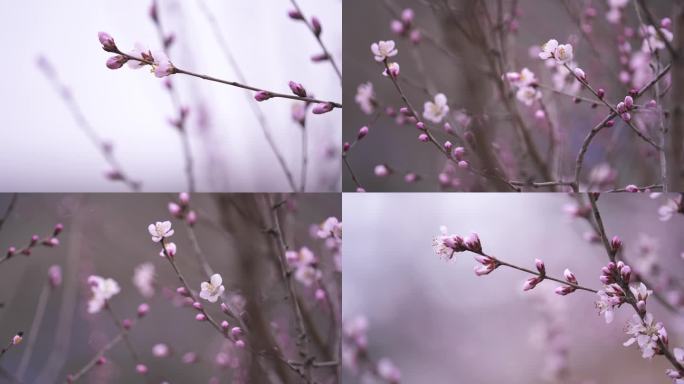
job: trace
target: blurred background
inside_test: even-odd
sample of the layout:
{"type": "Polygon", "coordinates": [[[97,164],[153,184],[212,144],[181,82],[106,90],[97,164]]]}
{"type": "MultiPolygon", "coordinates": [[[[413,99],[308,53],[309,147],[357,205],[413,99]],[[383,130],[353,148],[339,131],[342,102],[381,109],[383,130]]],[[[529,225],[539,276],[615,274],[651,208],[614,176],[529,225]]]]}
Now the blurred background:
{"type": "MultiPolygon", "coordinates": [[[[47,283],[48,268],[52,265],[62,266],[64,284],[48,293],[44,316],[23,378],[25,383],[47,383],[64,382],[66,376],[84,366],[118,331],[106,311],[88,315],[87,304],[92,295],[86,279],[92,274],[115,279],[122,291],[109,301],[120,318],[135,319],[137,306],[144,301],[150,305],[150,313],[131,329],[130,339],[141,360],[149,369],[148,382],[199,383],[240,383],[267,382],[263,368],[249,352],[236,350],[209,325],[195,320],[196,310],[181,306],[182,300],[174,293],[180,282],[168,262],[159,256],[160,245],[151,241],[147,226],[157,220],[171,220],[176,233],[169,239],[177,245],[176,262],[191,286],[198,290],[205,277],[195,255],[189,231],[182,221],[171,217],[166,205],[177,195],[143,194],[29,195],[21,193],[0,234],[0,248],[23,247],[33,234],[49,235],[57,222],[63,223],[64,231],[59,235],[60,245],[54,248],[36,247],[28,258],[18,254],[0,265],[0,340],[3,348],[17,330],[25,331],[24,342],[10,349],[0,360],[0,383],[13,382],[4,373],[17,374],[31,334],[30,327],[36,316],[39,298],[47,283]],[[144,263],[151,264],[155,275],[152,286],[153,295],[146,294],[133,282],[134,270],[144,263]],[[152,347],[161,343],[169,347],[170,357],[156,357],[152,347]]],[[[246,320],[252,331],[246,338],[247,345],[257,350],[278,342],[284,356],[297,360],[295,322],[279,270],[275,267],[270,237],[265,231],[265,198],[280,202],[283,197],[248,194],[223,195],[191,195],[191,207],[199,216],[194,232],[213,271],[221,273],[229,302],[247,312],[246,320]]],[[[320,238],[312,238],[311,229],[330,216],[341,217],[341,197],[331,194],[309,194],[287,200],[281,220],[287,243],[294,248],[309,247],[317,257],[333,303],[339,308],[340,273],[333,253],[320,238]]],[[[311,352],[321,360],[339,349],[330,307],[314,299],[314,288],[295,283],[311,335],[317,334],[311,352]]],[[[135,363],[124,344],[120,343],[105,355],[108,364],[96,367],[79,382],[97,383],[145,382],[135,371],[135,363]]],[[[335,383],[335,367],[315,370],[320,383],[335,383]]],[[[203,301],[204,307],[220,321],[228,318],[220,313],[219,304],[203,301]]],[[[12,200],[11,195],[0,195],[0,215],[12,200]]],[[[285,368],[285,382],[298,382],[297,377],[285,368]]],[[[265,367],[280,373],[274,361],[266,359],[265,367]]]]}
{"type": "MultiPolygon", "coordinates": [[[[373,359],[389,357],[401,371],[401,383],[487,383],[500,382],[523,383],[670,383],[664,373],[668,365],[664,357],[644,360],[637,348],[622,345],[628,338],[622,328],[634,312],[626,307],[616,311],[615,321],[607,325],[594,306],[596,295],[578,291],[562,298],[552,292],[558,284],[545,281],[531,291],[523,292],[521,287],[529,275],[502,266],[486,276],[478,277],[473,273],[474,260],[471,253],[457,253],[451,262],[441,259],[432,251],[432,238],[439,234],[439,225],[447,225],[449,233],[465,235],[478,232],[485,252],[517,265],[533,269],[535,257],[544,260],[548,275],[559,277],[567,267],[574,272],[580,284],[598,289],[600,270],[608,261],[604,248],[583,239],[590,226],[582,219],[571,219],[565,211],[573,199],[564,194],[454,194],[346,194],[343,198],[345,219],[343,319],[347,322],[362,314],[368,318],[368,352],[373,359]]],[[[661,223],[657,212],[664,199],[649,199],[647,195],[603,194],[598,201],[608,235],[619,235],[624,243],[624,255],[637,272],[654,262],[681,284],[684,216],[679,215],[661,223]]],[[[647,309],[667,327],[671,347],[684,344],[684,329],[681,315],[674,315],[651,297],[647,309]]],[[[347,372],[346,383],[359,382],[347,372]]],[[[651,279],[656,288],[662,282],[651,279]]]]}
{"type": "MultiPolygon", "coordinates": [[[[137,42],[156,50],[162,48],[157,32],[147,13],[152,1],[124,1],[95,3],[83,0],[72,0],[56,3],[31,0],[6,6],[0,17],[0,42],[11,54],[12,59],[0,62],[0,70],[6,74],[0,97],[4,106],[0,121],[3,149],[0,153],[0,191],[125,191],[125,185],[107,180],[103,174],[110,169],[98,151],[79,128],[66,106],[36,65],[39,55],[51,62],[61,81],[67,85],[96,132],[114,145],[114,152],[131,178],[142,182],[144,191],[187,191],[180,137],[167,121],[177,115],[161,81],[145,70],[135,71],[127,67],[112,71],[104,65],[110,54],[103,51],[97,37],[99,30],[109,33],[122,51],[129,52],[137,42]]],[[[312,63],[310,57],[319,53],[320,47],[306,25],[288,18],[291,2],[266,0],[227,2],[212,0],[182,1],[159,1],[159,14],[165,30],[176,37],[169,56],[178,67],[229,80],[236,78],[201,7],[205,7],[213,17],[249,84],[289,94],[288,81],[293,80],[301,83],[318,98],[341,101],[340,81],[328,62],[312,63]]],[[[290,191],[287,181],[266,141],[242,90],[184,76],[172,76],[182,104],[190,108],[187,127],[199,191],[290,191]]],[[[339,155],[341,112],[336,110],[325,115],[309,116],[307,123],[309,138],[309,166],[307,191],[340,190],[339,155]]],[[[260,104],[275,141],[295,177],[300,176],[301,130],[291,119],[292,100],[273,99],[260,104]]],[[[322,40],[341,66],[341,0],[299,0],[304,15],[319,17],[323,28],[322,40]]]]}
{"type": "MultiPolygon", "coordinates": [[[[462,135],[461,112],[465,111],[471,120],[470,128],[486,146],[491,145],[504,166],[528,175],[542,179],[529,160],[522,160],[514,127],[504,108],[481,51],[466,41],[443,6],[448,3],[455,9],[453,16],[467,27],[472,18],[473,0],[438,2],[408,0],[385,0],[379,1],[347,0],[343,16],[363,28],[344,28],[344,100],[347,106],[344,112],[343,140],[352,142],[363,125],[371,127],[368,136],[351,150],[348,159],[363,187],[369,191],[439,191],[443,189],[463,191],[493,190],[492,183],[472,178],[467,171],[445,166],[445,158],[431,145],[417,141],[419,131],[412,125],[399,125],[384,113],[385,107],[390,106],[397,110],[404,105],[390,80],[382,76],[383,65],[374,61],[370,45],[380,40],[395,40],[399,53],[390,60],[401,64],[400,83],[410,102],[422,115],[424,102],[433,99],[426,94],[445,93],[450,107],[450,124],[462,135]],[[413,31],[419,30],[424,38],[415,46],[408,38],[392,31],[391,24],[407,8],[414,11],[413,31]],[[367,82],[372,82],[379,106],[379,115],[364,113],[356,102],[357,86],[367,82]],[[386,165],[395,172],[387,177],[375,177],[373,168],[380,164],[386,165]],[[406,173],[416,173],[422,180],[408,184],[403,178],[406,173]],[[450,176],[444,186],[438,179],[440,172],[450,176]]],[[[634,74],[631,54],[626,55],[627,64],[621,64],[621,55],[617,50],[617,36],[623,33],[624,25],[635,28],[639,25],[631,0],[621,12],[625,24],[611,24],[606,20],[610,1],[551,1],[521,0],[501,2],[507,12],[513,3],[518,5],[515,31],[506,31],[508,46],[507,71],[518,71],[527,66],[544,85],[554,85],[552,73],[531,49],[553,38],[573,43],[576,63],[585,71],[593,88],[605,88],[608,101],[623,98],[638,76],[634,74]],[[581,32],[577,16],[590,28],[591,45],[581,32]],[[622,70],[629,72],[630,79],[625,83],[618,78],[622,70]],[[583,13],[592,8],[596,15],[591,20],[583,13]]],[[[629,184],[648,185],[657,181],[658,159],[651,147],[638,140],[625,124],[617,122],[615,130],[600,132],[586,156],[582,182],[588,184],[605,183],[600,190],[629,184]]],[[[606,107],[592,109],[588,103],[575,104],[573,98],[542,90],[548,112],[563,141],[559,161],[548,161],[549,130],[546,122],[535,118],[537,106],[529,108],[513,98],[541,154],[551,169],[559,169],[566,180],[574,174],[574,161],[582,141],[591,128],[606,116],[606,107]]],[[[665,0],[648,1],[648,6],[657,19],[672,15],[673,2],[665,0]]],[[[346,168],[343,172],[344,191],[353,191],[357,188],[346,168]]],[[[442,124],[427,124],[436,127],[437,141],[451,140],[454,145],[460,145],[442,131],[442,124]]],[[[651,114],[643,113],[646,131],[654,134],[651,114]]],[[[630,40],[632,53],[640,51],[642,39],[636,37],[630,40]]],[[[492,13],[496,14],[497,1],[485,1],[492,13]]],[[[466,150],[466,158],[477,166],[476,155],[466,150]]],[[[474,25],[487,25],[478,18],[474,25]]],[[[654,97],[649,93],[643,103],[654,97]]],[[[635,123],[641,129],[643,124],[635,119],[635,123]]],[[[592,96],[584,90],[579,95],[592,96]]],[[[661,60],[668,62],[664,53],[661,60]]]]}

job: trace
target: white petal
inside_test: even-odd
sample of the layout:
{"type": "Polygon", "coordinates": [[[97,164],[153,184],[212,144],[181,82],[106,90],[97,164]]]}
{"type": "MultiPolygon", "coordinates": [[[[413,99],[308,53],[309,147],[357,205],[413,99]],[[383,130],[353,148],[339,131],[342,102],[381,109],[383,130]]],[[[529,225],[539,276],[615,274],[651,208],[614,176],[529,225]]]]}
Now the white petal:
{"type": "Polygon", "coordinates": [[[222,285],[222,278],[220,274],[215,274],[211,276],[210,280],[211,284],[215,287],[218,287],[222,285]]]}
{"type": "Polygon", "coordinates": [[[674,355],[677,361],[682,362],[684,362],[684,349],[680,348],[674,348],[673,353],[674,351],[674,355]]]}
{"type": "Polygon", "coordinates": [[[445,95],[441,93],[438,94],[434,96],[435,104],[437,104],[439,106],[445,106],[447,103],[447,99],[445,95]]]}
{"type": "Polygon", "coordinates": [[[151,236],[153,236],[153,238],[157,235],[156,228],[155,224],[150,224],[148,227],[148,231],[151,236]]]}

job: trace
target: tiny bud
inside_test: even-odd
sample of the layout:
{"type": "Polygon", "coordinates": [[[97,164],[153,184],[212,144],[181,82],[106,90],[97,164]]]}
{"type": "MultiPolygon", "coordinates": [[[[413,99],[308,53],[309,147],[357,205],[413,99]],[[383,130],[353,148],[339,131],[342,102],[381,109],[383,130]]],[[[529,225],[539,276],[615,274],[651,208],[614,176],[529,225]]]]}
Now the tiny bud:
{"type": "Polygon", "coordinates": [[[633,88],[629,90],[629,95],[633,97],[636,97],[638,94],[638,90],[633,88]]]}
{"type": "Polygon", "coordinates": [[[627,109],[628,110],[633,109],[634,105],[634,100],[632,96],[626,96],[624,100],[624,104],[627,109]]]}
{"type": "Polygon", "coordinates": [[[30,240],[29,247],[32,247],[36,245],[39,240],[39,236],[37,235],[33,235],[30,240]]]}
{"type": "Polygon", "coordinates": [[[627,192],[634,193],[639,192],[639,188],[635,185],[631,184],[625,187],[625,191],[627,192]]]}
{"type": "Polygon", "coordinates": [[[602,100],[605,96],[605,90],[603,88],[599,88],[597,91],[598,98],[602,100]]]}
{"type": "Polygon", "coordinates": [[[343,148],[342,148],[345,153],[349,151],[351,147],[351,144],[348,142],[344,142],[343,144],[343,148]]]}
{"type": "Polygon", "coordinates": [[[143,364],[137,364],[136,367],[136,372],[142,375],[143,375],[147,374],[148,370],[147,366],[143,364]]]}
{"type": "Polygon", "coordinates": [[[453,152],[453,156],[457,159],[461,161],[465,153],[465,151],[464,147],[459,147],[461,146],[454,148],[453,152]]]}
{"type": "Polygon", "coordinates": [[[195,302],[191,305],[197,310],[202,310],[202,304],[198,302],[195,302]]]}
{"type": "Polygon", "coordinates": [[[104,356],[101,356],[97,359],[96,364],[96,365],[100,366],[106,364],[107,360],[104,356]]]}
{"type": "Polygon", "coordinates": [[[14,335],[12,339],[12,343],[13,345],[17,345],[21,343],[23,340],[23,336],[24,334],[21,330],[14,335]]]}
{"type": "Polygon", "coordinates": [[[369,128],[366,126],[364,126],[360,128],[357,135],[357,140],[360,140],[364,138],[369,132],[369,128]]]}
{"type": "Polygon", "coordinates": [[[311,25],[314,33],[316,37],[319,37],[320,36],[322,31],[322,27],[320,22],[318,18],[314,16],[311,20],[311,25]]]}
{"type": "Polygon", "coordinates": [[[59,235],[63,230],[64,228],[63,224],[59,223],[58,223],[55,227],[53,231],[53,237],[55,237],[59,235]]]}
{"type": "Polygon", "coordinates": [[[467,169],[469,167],[469,163],[467,161],[463,160],[462,160],[458,162],[458,167],[462,169],[467,169]]]}
{"type": "Polygon", "coordinates": [[[623,280],[625,283],[629,283],[630,282],[631,274],[631,267],[627,266],[624,266],[620,271],[621,276],[623,280]]]}
{"type": "Polygon", "coordinates": [[[186,192],[180,192],[178,196],[179,202],[182,206],[186,206],[189,204],[190,200],[190,195],[186,192]]]}
{"type": "Polygon", "coordinates": [[[545,265],[543,261],[539,259],[535,259],[535,264],[537,269],[540,274],[544,275],[545,273],[545,265]]]}
{"type": "Polygon", "coordinates": [[[220,307],[222,311],[226,314],[230,314],[230,310],[226,304],[225,303],[221,303],[220,307]]]}
{"type": "Polygon", "coordinates": [[[221,322],[221,328],[225,331],[227,331],[229,327],[229,323],[225,320],[221,322]]]}
{"type": "Polygon", "coordinates": [[[186,288],[184,287],[178,287],[176,290],[177,293],[181,295],[186,296],[188,295],[188,292],[186,288]]]}
{"type": "Polygon", "coordinates": [[[453,146],[453,145],[450,141],[446,141],[443,145],[446,151],[450,152],[453,146]]]}
{"type": "Polygon", "coordinates": [[[319,103],[312,109],[312,113],[317,114],[323,114],[332,111],[334,108],[332,104],[330,103],[319,103]]]}
{"type": "Polygon", "coordinates": [[[106,67],[113,70],[121,68],[128,60],[126,57],[120,55],[116,55],[109,58],[106,62],[106,67]]]}
{"type": "Polygon", "coordinates": [[[670,29],[672,25],[672,22],[670,18],[668,17],[666,17],[662,19],[660,23],[661,27],[666,29],[670,29]]]}
{"type": "Polygon", "coordinates": [[[59,287],[62,283],[62,274],[61,267],[58,265],[52,265],[48,270],[48,279],[50,286],[54,289],[59,287]]]}
{"type": "Polygon", "coordinates": [[[289,81],[288,85],[293,93],[294,94],[301,97],[306,97],[307,93],[305,89],[302,84],[294,82],[295,81],[289,81]]]}
{"type": "Polygon", "coordinates": [[[564,276],[566,280],[567,281],[571,283],[576,284],[577,282],[575,275],[570,270],[566,268],[564,271],[564,276]]]}
{"type": "Polygon", "coordinates": [[[627,111],[627,108],[625,102],[619,102],[616,107],[616,108],[619,113],[623,113],[627,111]]]}
{"type": "Polygon", "coordinates": [[[8,248],[7,253],[7,258],[12,257],[16,252],[16,248],[13,246],[12,246],[8,248]]]}
{"type": "Polygon", "coordinates": [[[291,19],[296,20],[303,20],[303,17],[301,13],[295,10],[290,10],[289,12],[288,10],[288,15],[291,19]]]}
{"type": "Polygon", "coordinates": [[[646,309],[646,302],[643,300],[639,300],[636,305],[638,310],[643,313],[646,309]]]}
{"type": "Polygon", "coordinates": [[[194,226],[197,220],[197,215],[195,211],[194,210],[190,210],[192,211],[189,211],[186,217],[186,221],[191,227],[194,226]]]}
{"type": "Polygon", "coordinates": [[[122,322],[122,327],[127,330],[130,330],[133,324],[131,320],[129,319],[123,319],[122,322]]]}
{"type": "Polygon", "coordinates": [[[261,102],[269,99],[273,97],[273,96],[270,92],[266,91],[258,91],[254,96],[255,100],[259,102],[261,102]]]}
{"type": "Polygon", "coordinates": [[[414,44],[418,44],[421,42],[422,38],[422,34],[420,30],[416,29],[415,29],[411,31],[410,36],[410,41],[414,44]]]}
{"type": "Polygon", "coordinates": [[[231,335],[235,337],[239,336],[241,333],[242,335],[242,331],[240,327],[233,327],[230,332],[231,332],[231,335]]]}
{"type": "Polygon", "coordinates": [[[429,140],[429,138],[427,134],[423,133],[418,136],[418,140],[422,142],[428,142],[429,140]]]}
{"type": "Polygon", "coordinates": [[[463,239],[464,245],[467,249],[473,252],[478,253],[482,253],[482,248],[481,243],[479,237],[476,233],[471,233],[463,239]]]}
{"type": "Polygon", "coordinates": [[[182,215],[182,208],[177,204],[171,201],[168,205],[168,209],[170,214],[176,218],[180,218],[182,215]]]}
{"type": "Polygon", "coordinates": [[[657,104],[656,100],[652,99],[646,103],[646,107],[649,108],[654,108],[658,105],[657,104]]]}
{"type": "Polygon", "coordinates": [[[410,110],[406,107],[401,107],[400,110],[399,110],[402,115],[407,116],[413,116],[413,115],[410,110]]]}
{"type": "Polygon", "coordinates": [[[149,311],[150,306],[146,303],[142,303],[138,306],[137,311],[138,317],[141,318],[145,316],[149,311]]]}
{"type": "Polygon", "coordinates": [[[315,299],[318,301],[324,301],[326,298],[326,294],[324,290],[320,288],[315,291],[315,299]]]}
{"type": "Polygon", "coordinates": [[[401,14],[401,18],[402,22],[408,25],[409,25],[413,22],[414,16],[414,12],[411,8],[407,8],[403,10],[401,14]]]}
{"type": "Polygon", "coordinates": [[[242,340],[238,340],[235,342],[235,346],[241,349],[243,349],[245,346],[245,342],[242,340]]]}
{"type": "Polygon", "coordinates": [[[416,123],[416,127],[420,130],[425,130],[425,124],[421,121],[420,121],[416,123]]]}
{"type": "Polygon", "coordinates": [[[198,313],[195,317],[196,320],[199,321],[204,321],[206,320],[206,316],[202,313],[198,313]]]}
{"type": "Polygon", "coordinates": [[[104,50],[110,52],[114,52],[118,51],[118,50],[115,43],[113,38],[108,34],[104,32],[99,32],[98,35],[99,40],[104,50]]]}
{"type": "Polygon", "coordinates": [[[443,127],[445,132],[450,134],[454,133],[454,131],[451,125],[447,122],[448,123],[445,123],[443,127]]]}
{"type": "Polygon", "coordinates": [[[586,75],[584,71],[580,68],[578,67],[574,69],[574,74],[581,80],[586,82],[586,75]]]}
{"type": "Polygon", "coordinates": [[[611,243],[610,243],[612,251],[615,253],[616,252],[620,249],[622,245],[622,241],[621,240],[618,236],[614,236],[611,240],[611,243]]]}
{"type": "Polygon", "coordinates": [[[621,118],[626,122],[628,122],[630,121],[632,117],[630,113],[626,112],[621,114],[621,118]]]}
{"type": "Polygon", "coordinates": [[[614,126],[614,120],[611,120],[607,121],[604,125],[604,126],[609,128],[613,126],[614,126]]]}

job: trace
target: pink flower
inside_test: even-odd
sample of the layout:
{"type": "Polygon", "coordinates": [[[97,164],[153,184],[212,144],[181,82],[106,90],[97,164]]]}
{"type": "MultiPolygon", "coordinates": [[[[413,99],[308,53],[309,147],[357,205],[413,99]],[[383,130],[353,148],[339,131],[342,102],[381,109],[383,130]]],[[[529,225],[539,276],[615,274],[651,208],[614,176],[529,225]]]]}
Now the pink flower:
{"type": "Polygon", "coordinates": [[[175,68],[165,53],[160,51],[154,53],[154,59],[153,70],[156,77],[161,78],[175,73],[175,68]]]}
{"type": "Polygon", "coordinates": [[[391,40],[387,41],[380,41],[371,45],[371,50],[374,55],[374,59],[379,62],[383,61],[390,57],[397,55],[398,51],[395,46],[395,42],[391,40]]]}
{"type": "Polygon", "coordinates": [[[334,107],[331,103],[325,102],[324,103],[320,103],[315,106],[312,110],[312,113],[317,114],[323,114],[331,111],[335,108],[334,107]]]}

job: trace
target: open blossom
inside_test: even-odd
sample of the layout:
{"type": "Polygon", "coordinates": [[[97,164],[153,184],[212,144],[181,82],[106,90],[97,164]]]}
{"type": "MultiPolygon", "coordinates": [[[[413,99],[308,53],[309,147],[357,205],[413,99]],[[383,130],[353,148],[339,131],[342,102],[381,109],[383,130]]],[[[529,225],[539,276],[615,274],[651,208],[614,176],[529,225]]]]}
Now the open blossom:
{"type": "Polygon", "coordinates": [[[88,304],[88,312],[92,314],[99,312],[103,308],[107,301],[120,292],[120,288],[117,282],[110,278],[105,279],[103,277],[92,275],[88,278],[88,282],[91,288],[93,295],[88,304]]]}
{"type": "Polygon", "coordinates": [[[163,238],[167,238],[173,235],[175,231],[171,227],[172,225],[170,221],[165,221],[163,222],[157,222],[148,226],[148,231],[152,237],[152,241],[157,242],[161,241],[163,238]]]}
{"type": "Polygon", "coordinates": [[[546,60],[550,58],[554,58],[558,64],[568,63],[573,57],[573,48],[571,44],[559,44],[557,40],[551,39],[541,47],[542,51],[538,55],[542,60],[546,60]]]}
{"type": "Polygon", "coordinates": [[[652,358],[658,350],[658,340],[667,340],[667,333],[661,322],[655,323],[652,313],[647,313],[642,320],[640,316],[635,314],[626,326],[625,331],[631,337],[622,345],[629,346],[636,342],[639,348],[642,352],[642,357],[646,359],[652,358]]]}
{"type": "Polygon", "coordinates": [[[599,315],[603,315],[607,324],[611,323],[614,318],[614,309],[619,306],[624,302],[624,298],[615,294],[616,292],[612,287],[608,286],[603,290],[599,290],[596,294],[600,297],[595,303],[596,308],[599,310],[599,315]]]}
{"type": "Polygon", "coordinates": [[[202,282],[201,285],[200,297],[210,302],[215,303],[222,294],[224,293],[225,289],[222,283],[222,278],[220,274],[215,274],[210,277],[210,282],[202,282]]]}
{"type": "Polygon", "coordinates": [[[667,202],[658,209],[658,213],[660,221],[669,221],[673,215],[679,212],[680,208],[678,202],[668,198],[667,202]]]}
{"type": "Polygon", "coordinates": [[[537,83],[537,79],[534,73],[525,67],[519,72],[510,72],[506,73],[505,78],[512,86],[518,87],[522,87],[532,85],[537,83]]]}
{"type": "Polygon", "coordinates": [[[466,250],[464,240],[460,236],[449,234],[446,226],[440,226],[440,235],[433,238],[432,246],[435,254],[446,259],[452,259],[454,252],[462,252],[466,250]]]}
{"type": "Polygon", "coordinates": [[[147,62],[154,62],[154,58],[150,50],[139,43],[134,44],[134,49],[129,52],[130,56],[144,60],[145,61],[131,60],[128,63],[129,68],[138,69],[148,64],[147,62]]]}
{"type": "Polygon", "coordinates": [[[169,58],[168,58],[164,52],[159,51],[154,53],[154,58],[153,71],[156,77],[161,78],[173,74],[175,71],[175,69],[169,58]]]}
{"type": "Polygon", "coordinates": [[[527,106],[532,106],[535,101],[541,99],[541,94],[536,88],[529,86],[524,86],[519,88],[516,94],[517,99],[527,106]]]}
{"type": "Polygon", "coordinates": [[[374,55],[375,61],[381,62],[390,57],[397,55],[398,51],[395,46],[395,42],[391,40],[387,41],[380,41],[371,45],[371,50],[374,55]]]}
{"type": "Polygon", "coordinates": [[[143,297],[148,298],[153,296],[155,292],[154,286],[156,274],[154,264],[147,262],[142,264],[135,268],[133,279],[133,283],[139,291],[143,297]]]}
{"type": "Polygon", "coordinates": [[[305,265],[297,267],[295,271],[294,276],[297,281],[301,283],[305,286],[308,287],[312,286],[315,281],[319,280],[322,276],[322,272],[313,266],[311,265],[305,265]]]}
{"type": "Polygon", "coordinates": [[[445,95],[441,93],[439,93],[434,96],[434,102],[430,101],[425,102],[424,107],[423,117],[435,123],[440,123],[449,111],[449,107],[447,103],[447,99],[445,95]]]}
{"type": "Polygon", "coordinates": [[[377,106],[373,84],[370,82],[360,84],[357,88],[357,92],[355,98],[355,100],[361,109],[365,114],[372,114],[377,106]]]}
{"type": "Polygon", "coordinates": [[[329,217],[320,225],[317,234],[318,237],[322,239],[333,238],[340,240],[342,239],[342,223],[335,217],[329,217]]]}
{"type": "Polygon", "coordinates": [[[297,267],[302,266],[310,265],[316,263],[316,258],[313,252],[307,247],[303,247],[298,251],[286,251],[286,258],[289,264],[297,267]]]}

